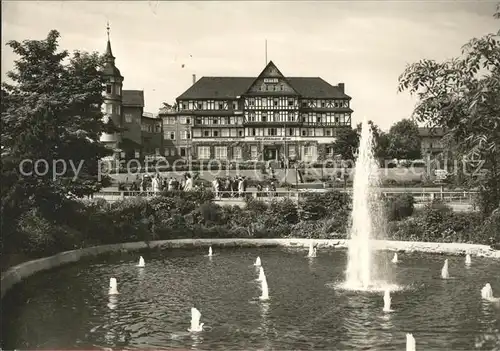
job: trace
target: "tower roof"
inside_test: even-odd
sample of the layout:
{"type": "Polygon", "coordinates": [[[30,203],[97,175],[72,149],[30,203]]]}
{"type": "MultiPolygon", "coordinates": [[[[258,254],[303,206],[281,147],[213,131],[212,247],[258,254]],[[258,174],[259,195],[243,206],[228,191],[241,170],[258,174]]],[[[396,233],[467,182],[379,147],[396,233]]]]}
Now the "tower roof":
{"type": "Polygon", "coordinates": [[[123,78],[121,75],[120,70],[116,67],[115,62],[115,57],[113,56],[111,46],[109,33],[110,27],[109,28],[109,23],[108,21],[107,28],[107,37],[108,37],[106,49],[104,56],[105,58],[105,62],[103,72],[104,75],[117,77],[118,76],[123,78]]]}

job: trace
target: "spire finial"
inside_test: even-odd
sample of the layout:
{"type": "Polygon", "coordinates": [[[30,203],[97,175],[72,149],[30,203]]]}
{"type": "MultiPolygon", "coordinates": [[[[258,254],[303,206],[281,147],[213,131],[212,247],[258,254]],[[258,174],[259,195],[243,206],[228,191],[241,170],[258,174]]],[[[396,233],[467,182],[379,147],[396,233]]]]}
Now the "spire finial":
{"type": "Polygon", "coordinates": [[[109,21],[107,21],[107,26],[106,30],[107,28],[107,32],[108,42],[110,38],[110,30],[109,21]]]}

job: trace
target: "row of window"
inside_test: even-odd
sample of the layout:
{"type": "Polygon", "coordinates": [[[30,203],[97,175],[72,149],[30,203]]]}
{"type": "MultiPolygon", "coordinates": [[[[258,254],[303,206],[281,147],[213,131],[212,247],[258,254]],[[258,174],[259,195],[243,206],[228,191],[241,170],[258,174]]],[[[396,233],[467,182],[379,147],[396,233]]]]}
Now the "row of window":
{"type": "MultiPolygon", "coordinates": [[[[299,105],[299,99],[294,97],[251,97],[244,100],[244,107],[252,109],[268,108],[273,109],[297,109],[299,105]]],[[[180,107],[181,110],[229,110],[230,105],[233,111],[240,109],[238,101],[234,100],[229,101],[225,100],[191,100],[181,102],[180,107]]],[[[300,106],[304,108],[349,108],[349,100],[343,99],[300,99],[300,106]]]]}
{"type": "Polygon", "coordinates": [[[116,104],[103,104],[101,108],[101,111],[106,114],[111,115],[120,115],[121,113],[121,106],[116,104]]]}
{"type": "Polygon", "coordinates": [[[157,124],[156,125],[148,124],[141,124],[141,131],[146,132],[154,133],[152,132],[160,133],[161,131],[161,126],[157,124]]]}
{"type": "MultiPolygon", "coordinates": [[[[176,134],[178,134],[174,131],[165,131],[164,134],[164,139],[167,140],[176,140],[176,134]]],[[[191,139],[191,134],[189,130],[183,130],[179,132],[180,136],[180,139],[183,140],[191,139]]]]}
{"type": "MultiPolygon", "coordinates": [[[[317,148],[314,144],[310,146],[301,146],[299,150],[304,157],[309,158],[313,158],[317,157],[317,148]]],[[[224,146],[214,146],[214,154],[213,156],[215,159],[224,160],[228,159],[228,147],[224,146]]],[[[211,159],[210,146],[197,146],[197,159],[211,159]]],[[[237,160],[242,160],[242,148],[238,146],[232,148],[232,159],[237,160]]],[[[297,150],[296,145],[290,145],[286,147],[286,153],[288,157],[292,157],[297,156],[297,150]]],[[[250,145],[250,158],[257,161],[259,154],[257,145],[250,145]]],[[[329,147],[325,149],[327,156],[333,156],[333,148],[329,147]]]]}

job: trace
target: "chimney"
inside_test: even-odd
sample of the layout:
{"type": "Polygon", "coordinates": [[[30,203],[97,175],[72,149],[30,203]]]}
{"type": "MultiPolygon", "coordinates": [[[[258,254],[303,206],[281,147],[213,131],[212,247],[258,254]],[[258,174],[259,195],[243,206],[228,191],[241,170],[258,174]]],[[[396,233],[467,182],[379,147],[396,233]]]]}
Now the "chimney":
{"type": "Polygon", "coordinates": [[[338,83],[338,86],[342,92],[343,94],[345,91],[345,84],[343,83],[338,83]]]}
{"type": "Polygon", "coordinates": [[[192,80],[193,86],[196,82],[196,74],[192,74],[192,80]]]}

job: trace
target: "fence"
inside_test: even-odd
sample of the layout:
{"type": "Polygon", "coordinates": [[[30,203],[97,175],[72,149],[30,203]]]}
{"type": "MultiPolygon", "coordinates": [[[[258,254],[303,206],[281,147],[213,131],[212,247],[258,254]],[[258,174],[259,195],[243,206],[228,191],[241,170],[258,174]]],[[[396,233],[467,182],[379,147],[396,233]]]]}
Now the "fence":
{"type": "MultiPolygon", "coordinates": [[[[297,202],[301,197],[308,193],[321,193],[325,191],[291,191],[287,190],[283,191],[277,191],[248,191],[243,193],[224,191],[216,193],[216,200],[219,202],[232,201],[244,201],[245,198],[251,197],[265,201],[278,200],[287,198],[297,202]]],[[[441,191],[436,192],[414,191],[409,190],[405,192],[382,192],[385,196],[390,197],[406,193],[414,196],[416,203],[426,203],[435,199],[439,199],[447,203],[473,204],[477,192],[441,191]]],[[[159,194],[151,191],[108,191],[94,194],[92,198],[102,198],[109,202],[115,202],[126,198],[141,197],[151,198],[159,194]]],[[[342,192],[352,194],[352,189],[338,191],[342,192]]]]}

